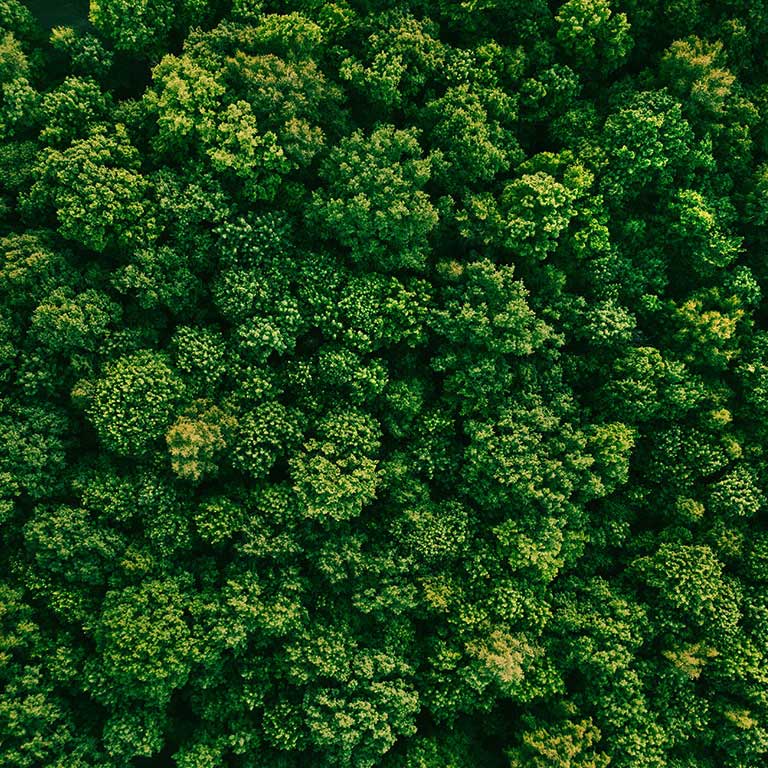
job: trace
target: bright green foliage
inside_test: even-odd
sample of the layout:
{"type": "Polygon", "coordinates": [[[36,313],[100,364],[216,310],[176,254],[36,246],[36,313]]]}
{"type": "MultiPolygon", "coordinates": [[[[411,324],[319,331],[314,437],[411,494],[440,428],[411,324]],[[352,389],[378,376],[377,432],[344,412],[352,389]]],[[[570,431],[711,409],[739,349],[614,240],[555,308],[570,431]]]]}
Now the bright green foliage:
{"type": "Polygon", "coordinates": [[[171,32],[179,26],[197,24],[207,16],[206,4],[197,0],[139,0],[139,2],[129,2],[125,0],[90,0],[89,20],[112,43],[117,50],[139,57],[152,57],[163,51],[171,32]]]}
{"type": "Polygon", "coordinates": [[[242,353],[249,358],[262,363],[274,352],[281,354],[294,348],[298,333],[302,327],[302,319],[297,302],[292,294],[289,276],[277,266],[283,261],[288,267],[290,260],[280,258],[281,252],[267,254],[267,258],[260,259],[258,251],[247,253],[254,244],[248,243],[246,253],[252,258],[252,263],[223,270],[213,287],[214,301],[221,314],[229,321],[238,323],[237,332],[242,353]]]}
{"type": "Polygon", "coordinates": [[[182,383],[163,355],[145,350],[118,359],[107,365],[103,376],[88,387],[88,415],[105,446],[121,455],[140,454],[149,449],[152,443],[163,434],[175,413],[184,389],[182,383]]]}
{"type": "Polygon", "coordinates": [[[364,648],[346,640],[342,631],[322,625],[313,637],[303,634],[286,648],[286,659],[292,664],[288,679],[295,683],[312,684],[302,699],[310,742],[326,752],[325,764],[344,764],[369,768],[378,762],[382,754],[392,746],[398,736],[414,734],[413,718],[418,710],[418,696],[408,681],[412,671],[407,664],[387,653],[374,648],[364,648]]]}
{"type": "Polygon", "coordinates": [[[225,369],[226,348],[221,333],[214,328],[202,327],[178,326],[174,335],[173,344],[175,351],[175,368],[184,373],[188,382],[197,386],[203,391],[210,391],[215,388],[225,369]]]}
{"type": "Polygon", "coordinates": [[[438,222],[437,212],[423,189],[430,176],[430,160],[423,157],[416,130],[403,131],[387,125],[378,127],[368,136],[359,131],[344,139],[330,153],[321,173],[327,184],[327,191],[315,194],[310,212],[310,219],[319,225],[322,232],[346,247],[353,262],[362,262],[374,269],[385,271],[422,268],[426,259],[428,235],[438,222]]]}
{"type": "Polygon", "coordinates": [[[561,234],[568,226],[577,209],[573,206],[582,191],[590,186],[593,180],[591,174],[578,164],[566,168],[561,182],[548,171],[555,170],[566,158],[542,154],[527,164],[532,172],[524,174],[505,186],[501,198],[501,208],[504,245],[512,251],[516,258],[545,258],[548,252],[555,249],[561,234]],[[544,166],[540,171],[536,166],[544,166]]]}
{"type": "Polygon", "coordinates": [[[228,434],[234,426],[234,419],[228,416],[215,406],[205,408],[204,403],[199,403],[197,408],[188,415],[180,417],[171,427],[166,436],[173,470],[181,478],[198,482],[205,474],[216,474],[217,464],[215,460],[220,452],[226,447],[228,434]]]}
{"type": "Polygon", "coordinates": [[[5,308],[24,307],[30,310],[47,295],[66,286],[75,279],[75,274],[61,250],[54,250],[48,232],[29,232],[22,234],[12,234],[0,241],[4,260],[0,266],[0,289],[3,293],[5,308]]]}
{"type": "MultiPolygon", "coordinates": [[[[46,663],[46,657],[57,650],[52,647],[35,621],[32,607],[25,602],[21,590],[13,590],[3,584],[0,594],[0,677],[2,688],[0,695],[0,722],[2,726],[2,753],[0,763],[4,768],[32,768],[39,763],[85,765],[71,751],[87,752],[82,743],[77,750],[74,726],[65,701],[55,690],[59,681],[52,672],[55,665],[46,663]]],[[[66,646],[61,646],[62,656],[67,656],[66,646]]]]}
{"type": "Polygon", "coordinates": [[[138,54],[157,48],[169,33],[175,9],[173,0],[144,0],[137,4],[130,4],[122,0],[94,0],[90,5],[90,19],[95,27],[112,39],[117,49],[138,54]]]}
{"type": "Polygon", "coordinates": [[[735,77],[725,66],[725,52],[721,42],[709,43],[694,36],[684,40],[675,40],[665,54],[661,64],[660,75],[675,94],[686,98],[686,105],[694,115],[706,118],[715,118],[721,116],[725,110],[726,99],[731,95],[735,77]]]}
{"type": "Polygon", "coordinates": [[[722,231],[731,217],[728,202],[720,200],[710,204],[703,195],[692,190],[680,190],[671,205],[673,224],[671,241],[679,240],[681,249],[695,271],[706,276],[716,270],[727,266],[738,253],[741,243],[739,238],[722,231]]]}
{"type": "Polygon", "coordinates": [[[468,535],[468,510],[454,501],[441,505],[427,503],[415,509],[407,509],[402,519],[395,524],[394,531],[404,547],[419,560],[432,561],[456,556],[465,549],[468,535]]]}
{"type": "Polygon", "coordinates": [[[533,768],[606,768],[610,763],[610,758],[603,752],[595,751],[595,744],[599,741],[601,733],[589,719],[578,722],[566,721],[553,727],[532,727],[522,734],[522,747],[510,754],[512,768],[522,768],[527,765],[533,768]]]}
{"type": "Polygon", "coordinates": [[[674,337],[676,344],[680,346],[680,356],[684,361],[723,370],[738,356],[738,341],[745,317],[745,313],[737,298],[732,296],[723,301],[720,291],[713,289],[706,292],[691,295],[689,299],[680,305],[671,304],[671,313],[676,332],[674,337]]]}
{"type": "Polygon", "coordinates": [[[413,100],[425,87],[428,82],[440,77],[445,62],[446,48],[437,38],[438,29],[435,24],[427,19],[420,21],[410,15],[395,13],[383,14],[374,23],[374,28],[364,43],[364,58],[349,57],[341,63],[340,74],[379,108],[390,108],[401,107],[404,99],[413,100]]]}
{"type": "Polygon", "coordinates": [[[722,517],[739,516],[748,517],[756,514],[765,506],[766,502],[756,470],[747,464],[737,464],[733,469],[712,485],[708,505],[715,513],[722,517]]]}
{"type": "Polygon", "coordinates": [[[98,586],[104,583],[105,575],[113,569],[115,559],[119,556],[123,542],[114,531],[94,524],[91,514],[85,510],[62,507],[53,509],[40,507],[24,529],[25,538],[38,566],[49,573],[59,575],[70,582],[98,586]]]}
{"type": "Polygon", "coordinates": [[[763,768],[768,761],[768,339],[765,307],[768,241],[768,5],[740,0],[532,0],[95,0],[65,27],[70,2],[39,10],[47,33],[18,0],[0,2],[0,768],[763,768]]]}
{"type": "Polygon", "coordinates": [[[75,141],[63,151],[51,149],[41,154],[38,179],[32,189],[26,205],[42,211],[52,207],[57,217],[61,235],[100,253],[109,247],[129,248],[142,244],[154,235],[155,223],[147,196],[148,184],[145,178],[138,173],[139,157],[137,150],[129,143],[124,126],[117,124],[114,133],[98,133],[89,138],[75,141]]]}
{"type": "Polygon", "coordinates": [[[284,17],[268,16],[249,35],[233,27],[209,38],[203,35],[179,57],[166,56],[153,71],[155,88],[147,93],[147,102],[156,114],[159,132],[154,140],[157,147],[169,152],[182,150],[188,152],[192,141],[207,155],[213,168],[225,177],[236,178],[243,184],[246,196],[255,200],[273,200],[285,175],[308,164],[324,144],[324,132],[318,125],[321,115],[340,97],[337,89],[329,83],[315,63],[303,59],[319,41],[321,32],[317,26],[297,14],[284,17]]]}
{"type": "Polygon", "coordinates": [[[277,402],[266,402],[239,416],[237,425],[232,458],[233,463],[243,471],[257,478],[265,476],[278,458],[283,457],[288,450],[294,449],[299,440],[301,433],[299,426],[298,414],[277,402]]]}
{"type": "Polygon", "coordinates": [[[340,96],[336,88],[330,84],[314,62],[307,60],[291,60],[298,55],[307,55],[310,44],[306,37],[316,44],[315,36],[320,34],[307,21],[297,17],[295,26],[284,31],[276,23],[273,31],[267,21],[258,29],[269,39],[270,48],[278,48],[295,39],[284,54],[286,59],[270,54],[258,56],[246,56],[239,51],[227,63],[227,80],[245,97],[260,125],[267,129],[267,135],[274,134],[277,144],[284,154],[284,163],[292,169],[307,165],[324,144],[324,134],[319,125],[324,110],[329,109],[340,96]],[[302,31],[302,21],[308,28],[302,31]]]}
{"type": "Polygon", "coordinates": [[[449,88],[442,97],[428,103],[425,116],[432,125],[429,137],[441,152],[445,167],[437,166],[440,177],[448,187],[459,190],[465,185],[480,181],[488,182],[499,172],[509,167],[520,155],[520,149],[514,134],[509,127],[515,112],[515,104],[511,97],[500,89],[474,89],[465,84],[449,88]]]}
{"type": "Polygon", "coordinates": [[[129,587],[106,593],[101,620],[93,630],[99,651],[100,668],[95,674],[105,677],[103,683],[97,676],[94,688],[95,695],[107,701],[118,701],[124,697],[152,704],[163,704],[175,689],[183,685],[189,673],[193,657],[194,647],[185,616],[188,609],[184,594],[177,580],[168,579],[147,581],[139,587],[129,587]],[[103,684],[107,681],[113,681],[113,686],[103,684]]]}
{"type": "Polygon", "coordinates": [[[91,34],[75,30],[71,27],[54,27],[51,32],[50,42],[53,48],[63,53],[69,58],[71,70],[75,74],[83,76],[91,76],[98,79],[102,78],[110,70],[114,57],[113,52],[105,47],[100,39],[91,34]]]}
{"type": "Polygon", "coordinates": [[[657,604],[661,612],[672,611],[666,620],[673,624],[682,615],[699,625],[706,635],[721,638],[735,632],[740,617],[738,593],[730,579],[722,573],[723,567],[709,547],[700,546],[663,544],[655,555],[639,559],[634,564],[646,583],[659,590],[661,601],[657,604]]]}
{"type": "Polygon", "coordinates": [[[629,465],[635,441],[635,434],[634,430],[621,423],[608,423],[594,427],[593,432],[588,438],[590,447],[595,457],[595,463],[599,470],[599,474],[610,490],[628,483],[629,465]]]}
{"type": "Polygon", "coordinates": [[[434,312],[434,327],[452,343],[503,355],[526,356],[542,345],[550,332],[544,323],[538,320],[526,301],[527,293],[522,283],[513,279],[514,269],[509,266],[497,267],[487,260],[467,264],[466,268],[457,263],[449,265],[453,285],[446,288],[443,304],[445,309],[434,312]]]}
{"type": "Polygon", "coordinates": [[[379,449],[380,431],[374,419],[351,411],[330,413],[317,426],[315,436],[304,444],[303,451],[296,456],[292,463],[292,474],[304,515],[311,518],[342,520],[358,516],[362,510],[375,496],[378,477],[376,457],[379,449]]]}
{"type": "Polygon", "coordinates": [[[92,351],[101,343],[109,332],[110,328],[118,323],[121,316],[121,308],[102,293],[89,289],[77,295],[72,291],[65,288],[59,288],[46,297],[33,312],[31,318],[31,331],[43,346],[54,352],[65,352],[75,349],[84,349],[92,351]]]}
{"type": "Polygon", "coordinates": [[[681,105],[664,91],[633,94],[619,109],[607,118],[604,129],[605,150],[608,157],[608,170],[605,176],[605,192],[609,200],[618,202],[628,196],[638,194],[650,184],[657,184],[661,188],[668,188],[675,182],[682,183],[689,178],[692,170],[705,161],[702,150],[694,149],[694,136],[689,124],[682,116],[681,105]]]}
{"type": "Polygon", "coordinates": [[[195,139],[203,139],[215,131],[215,116],[221,105],[221,98],[226,90],[216,73],[210,72],[189,56],[179,57],[168,55],[152,70],[155,89],[148,92],[146,98],[150,106],[157,114],[158,133],[154,140],[156,148],[169,152],[178,151],[195,139]]]}
{"type": "Polygon", "coordinates": [[[411,347],[422,345],[426,341],[425,325],[429,317],[430,287],[425,281],[409,279],[404,283],[392,276],[372,273],[353,277],[341,288],[338,304],[338,317],[333,320],[334,326],[329,332],[336,331],[335,338],[359,352],[369,352],[401,343],[411,347]]]}
{"type": "Polygon", "coordinates": [[[30,406],[17,405],[9,402],[5,404],[0,412],[0,433],[2,440],[0,451],[0,473],[3,496],[12,498],[24,495],[34,499],[41,499],[56,492],[62,481],[61,475],[66,464],[65,441],[64,437],[68,428],[68,418],[60,410],[40,405],[30,406]]]}
{"type": "Polygon", "coordinates": [[[19,0],[3,0],[0,4],[0,25],[5,28],[18,35],[21,39],[28,39],[34,36],[36,32],[36,22],[32,14],[28,8],[20,3],[19,0]]]}
{"type": "Polygon", "coordinates": [[[605,387],[605,401],[612,413],[634,424],[654,418],[679,418],[703,400],[705,396],[702,385],[683,364],[675,360],[665,360],[657,349],[650,347],[636,347],[628,350],[624,356],[614,361],[610,380],[605,387]]]}
{"type": "Polygon", "coordinates": [[[610,73],[623,63],[632,47],[632,38],[630,34],[630,25],[624,13],[614,13],[608,0],[569,0],[558,9],[556,19],[558,23],[557,40],[567,54],[579,68],[583,68],[590,72],[596,70],[602,74],[610,73]]]}
{"type": "Polygon", "coordinates": [[[112,279],[113,286],[121,293],[134,296],[138,306],[145,310],[161,309],[174,313],[182,313],[190,308],[203,290],[202,283],[192,270],[190,255],[183,250],[163,245],[134,251],[131,261],[126,265],[115,270],[112,279]]]}
{"type": "Polygon", "coordinates": [[[221,172],[231,171],[245,182],[246,195],[256,200],[263,199],[269,200],[274,197],[281,173],[285,173],[289,166],[283,150],[277,143],[277,137],[271,132],[261,135],[258,128],[258,123],[249,103],[245,101],[239,101],[229,105],[220,116],[220,122],[216,125],[217,141],[208,151],[214,170],[221,172]]]}
{"type": "Polygon", "coordinates": [[[96,82],[89,78],[67,77],[59,87],[47,93],[41,100],[40,107],[44,123],[39,138],[53,146],[66,146],[76,139],[85,137],[93,128],[104,123],[112,107],[111,98],[103,93],[96,82]]]}
{"type": "Polygon", "coordinates": [[[22,136],[38,124],[39,94],[29,81],[33,73],[32,65],[22,43],[14,36],[13,32],[0,28],[0,137],[7,139],[22,136]]]}

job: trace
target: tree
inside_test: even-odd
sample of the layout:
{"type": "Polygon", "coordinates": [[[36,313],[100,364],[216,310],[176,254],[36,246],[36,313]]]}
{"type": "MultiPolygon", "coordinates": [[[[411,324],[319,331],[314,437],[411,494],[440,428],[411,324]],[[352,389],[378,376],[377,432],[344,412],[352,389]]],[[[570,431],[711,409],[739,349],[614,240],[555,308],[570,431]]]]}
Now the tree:
{"type": "Polygon", "coordinates": [[[325,416],[316,427],[316,435],[304,444],[304,450],[291,460],[291,470],[303,514],[310,518],[344,520],[360,515],[364,507],[374,499],[379,478],[376,457],[380,443],[380,427],[370,416],[352,411],[335,411],[325,416]]]}
{"type": "Polygon", "coordinates": [[[222,334],[218,328],[178,325],[171,343],[174,354],[174,367],[183,373],[187,387],[200,394],[213,391],[226,372],[226,345],[222,334]]]}
{"type": "Polygon", "coordinates": [[[194,647],[186,618],[187,600],[183,586],[177,579],[146,581],[139,587],[128,587],[108,592],[105,597],[101,618],[93,630],[99,652],[100,669],[95,669],[94,695],[108,702],[118,703],[123,697],[160,705],[166,704],[174,689],[181,687],[187,680],[194,656],[194,647]]]}
{"type": "Polygon", "coordinates": [[[107,117],[113,109],[111,97],[103,93],[96,82],[91,78],[67,77],[61,85],[45,94],[40,101],[40,109],[45,123],[40,133],[40,138],[51,146],[65,147],[78,139],[83,139],[100,125],[105,125],[107,117]]]}
{"type": "Polygon", "coordinates": [[[422,269],[426,258],[428,236],[439,220],[437,212],[423,189],[430,176],[430,159],[422,157],[416,130],[399,130],[390,124],[375,128],[367,138],[360,130],[343,139],[330,153],[320,172],[328,187],[314,194],[308,216],[310,223],[316,223],[324,235],[335,239],[348,250],[352,262],[362,262],[386,272],[403,269],[422,269]]]}
{"type": "Polygon", "coordinates": [[[203,141],[215,128],[215,118],[222,105],[222,97],[226,91],[219,72],[212,71],[191,57],[166,55],[153,70],[153,80],[155,87],[147,92],[148,107],[156,116],[158,130],[153,142],[156,149],[162,152],[175,152],[191,142],[203,141]]]}
{"type": "MultiPolygon", "coordinates": [[[[298,55],[306,55],[312,51],[303,50],[308,44],[295,29],[280,30],[276,23],[276,29],[271,31],[270,48],[286,46],[285,59],[272,54],[249,57],[239,51],[227,62],[227,79],[231,89],[242,96],[250,105],[261,129],[273,133],[277,143],[284,151],[286,164],[292,169],[305,168],[325,144],[324,132],[320,125],[323,113],[329,111],[341,120],[336,103],[341,98],[340,91],[330,83],[314,61],[307,59],[292,60],[298,55]],[[293,37],[296,43],[286,45],[293,37]]],[[[269,25],[265,22],[259,31],[267,32],[269,25]]]]}
{"type": "Polygon", "coordinates": [[[117,532],[97,523],[87,510],[62,506],[51,509],[43,506],[37,508],[34,515],[24,527],[24,533],[29,552],[34,556],[36,565],[44,571],[53,575],[54,579],[76,584],[88,585],[95,590],[104,588],[115,561],[122,552],[125,542],[117,532]]]}
{"type": "Polygon", "coordinates": [[[740,595],[732,582],[723,572],[723,567],[710,547],[699,545],[662,544],[655,554],[636,560],[633,566],[648,585],[660,591],[661,601],[658,605],[659,610],[663,611],[665,622],[671,631],[678,629],[682,618],[701,628],[705,637],[711,637],[717,644],[736,632],[741,615],[739,607],[740,595]]]}
{"type": "Polygon", "coordinates": [[[138,172],[140,161],[138,152],[130,143],[124,126],[118,124],[113,131],[97,133],[88,138],[76,140],[63,151],[50,149],[41,154],[38,170],[39,176],[24,203],[32,211],[46,212],[53,208],[62,236],[97,252],[102,252],[111,247],[131,248],[151,241],[156,231],[156,223],[148,197],[149,182],[138,172]]]}
{"type": "Polygon", "coordinates": [[[226,448],[230,432],[236,421],[215,406],[206,407],[206,403],[198,402],[189,415],[180,416],[169,429],[166,435],[173,470],[180,478],[198,482],[205,475],[216,474],[218,466],[215,460],[220,452],[226,448]]]}
{"type": "Polygon", "coordinates": [[[32,85],[33,67],[21,43],[11,31],[0,29],[0,136],[4,139],[14,138],[34,131],[38,121],[40,96],[32,85]]]}
{"type": "Polygon", "coordinates": [[[511,753],[511,768],[520,768],[527,765],[537,768],[561,766],[565,768],[606,768],[610,763],[609,756],[595,747],[602,735],[591,719],[575,722],[568,720],[554,726],[536,726],[535,722],[530,723],[530,729],[523,734],[521,747],[511,753]]]}
{"type": "Polygon", "coordinates": [[[733,219],[733,214],[726,201],[710,202],[701,194],[692,190],[680,190],[671,203],[672,223],[671,241],[680,243],[680,248],[692,268],[706,277],[716,270],[726,267],[733,261],[741,246],[741,238],[728,233],[728,225],[733,219]]]}
{"type": "MultiPolygon", "coordinates": [[[[51,657],[58,650],[34,619],[34,610],[26,599],[22,589],[3,583],[0,587],[0,620],[2,624],[2,663],[0,670],[3,691],[0,695],[0,720],[3,730],[2,749],[0,763],[4,768],[14,766],[29,768],[44,761],[54,764],[66,761],[79,768],[85,768],[90,757],[96,757],[91,734],[84,731],[77,732],[71,711],[65,698],[57,691],[59,687],[51,657]]],[[[62,653],[67,654],[66,646],[60,646],[62,653]]]]}
{"type": "Polygon", "coordinates": [[[113,63],[114,55],[112,51],[106,49],[101,40],[92,34],[76,30],[72,26],[54,27],[51,31],[50,43],[54,49],[66,55],[69,59],[71,69],[75,75],[84,76],[91,76],[97,80],[101,80],[109,71],[113,63]]]}
{"type": "Polygon", "coordinates": [[[202,282],[195,272],[195,265],[190,262],[190,256],[185,250],[173,248],[167,245],[135,250],[129,263],[115,270],[112,277],[112,284],[121,293],[135,296],[136,303],[144,310],[152,310],[161,309],[175,314],[189,311],[199,300],[204,291],[202,282]]]}
{"type": "Polygon", "coordinates": [[[76,272],[61,249],[55,248],[49,231],[29,231],[23,234],[10,234],[0,242],[5,256],[3,264],[0,268],[0,286],[7,306],[28,312],[42,300],[56,290],[75,285],[77,281],[76,272]]]}
{"type": "Polygon", "coordinates": [[[271,132],[260,134],[258,123],[248,101],[238,101],[228,106],[221,116],[220,121],[216,127],[218,140],[215,145],[209,148],[208,153],[214,169],[219,172],[231,171],[245,182],[246,194],[256,200],[264,199],[269,200],[274,198],[281,175],[287,172],[290,166],[283,150],[278,144],[276,135],[271,132]]]}
{"type": "Polygon", "coordinates": [[[660,75],[675,95],[684,97],[688,106],[695,118],[715,118],[723,114],[727,98],[731,95],[731,88],[735,80],[734,76],[724,65],[725,53],[721,42],[709,43],[695,36],[682,40],[677,40],[672,43],[665,53],[660,66],[660,75]]]}
{"type": "Polygon", "coordinates": [[[556,37],[558,42],[578,67],[591,71],[597,70],[603,74],[611,72],[623,63],[632,47],[632,39],[630,35],[630,26],[625,13],[614,14],[608,0],[569,0],[559,8],[556,18],[558,25],[556,37]]]}
{"type": "Polygon", "coordinates": [[[445,165],[436,164],[435,174],[449,190],[461,190],[467,185],[482,181],[489,181],[520,159],[521,152],[513,132],[510,128],[515,111],[515,104],[509,96],[499,89],[481,89],[462,84],[447,89],[444,95],[428,103],[425,112],[426,119],[430,125],[429,136],[434,149],[438,150],[445,165]]]}
{"type": "Polygon", "coordinates": [[[140,58],[152,58],[164,50],[171,32],[182,26],[198,24],[204,20],[208,14],[207,5],[196,0],[142,0],[138,5],[128,3],[123,0],[94,0],[90,5],[89,19],[98,30],[111,41],[116,49],[140,58]]]}
{"type": "Polygon", "coordinates": [[[429,80],[438,76],[445,62],[445,46],[437,39],[438,27],[428,19],[419,20],[408,14],[394,12],[381,15],[375,22],[374,29],[365,42],[365,54],[362,60],[354,56],[347,57],[340,65],[340,74],[375,104],[386,109],[400,107],[404,100],[413,100],[429,80]]]}
{"type": "Polygon", "coordinates": [[[277,460],[292,452],[301,438],[302,433],[300,415],[296,410],[290,409],[275,401],[265,402],[242,414],[237,420],[233,449],[232,461],[235,466],[256,478],[265,477],[277,460]]]}
{"type": "Polygon", "coordinates": [[[110,327],[118,324],[121,318],[121,308],[102,293],[89,289],[79,294],[65,288],[59,288],[46,297],[35,309],[31,317],[31,331],[42,345],[54,352],[69,352],[82,349],[92,351],[101,343],[110,332],[110,327]]]}
{"type": "Polygon", "coordinates": [[[164,355],[148,350],[144,350],[117,359],[105,366],[104,375],[87,388],[87,414],[106,448],[122,455],[141,455],[152,449],[153,444],[163,435],[176,412],[184,392],[183,384],[164,355]],[[147,414],[145,406],[152,402],[152,411],[147,414]]]}
{"type": "Polygon", "coordinates": [[[617,205],[626,198],[635,196],[650,185],[657,185],[659,189],[669,189],[673,182],[684,183],[689,180],[695,167],[707,166],[706,145],[696,149],[694,142],[694,136],[690,125],[683,117],[680,103],[663,91],[633,93],[616,111],[609,115],[604,127],[604,138],[608,160],[608,169],[604,176],[603,187],[607,199],[617,205]]]}
{"type": "Polygon", "coordinates": [[[55,406],[39,404],[24,405],[7,400],[0,411],[0,433],[3,437],[0,452],[0,470],[3,480],[3,495],[7,498],[26,496],[33,499],[43,499],[60,491],[65,480],[64,473],[66,463],[67,434],[70,430],[70,415],[55,406]]]}
{"type": "Polygon", "coordinates": [[[570,166],[566,164],[570,158],[542,154],[520,167],[521,175],[505,186],[500,201],[501,227],[504,246],[517,256],[526,259],[543,259],[556,248],[559,238],[569,225],[577,210],[574,203],[593,182],[593,177],[584,167],[577,164],[570,166]],[[561,182],[551,173],[561,176],[561,182]],[[564,172],[560,170],[565,164],[564,172]]]}

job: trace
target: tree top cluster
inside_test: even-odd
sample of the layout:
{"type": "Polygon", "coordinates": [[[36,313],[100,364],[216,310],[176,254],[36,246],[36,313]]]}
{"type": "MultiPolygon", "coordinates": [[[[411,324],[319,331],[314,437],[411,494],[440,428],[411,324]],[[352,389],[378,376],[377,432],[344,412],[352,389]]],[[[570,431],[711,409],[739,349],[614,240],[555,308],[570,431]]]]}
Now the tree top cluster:
{"type": "Polygon", "coordinates": [[[763,0],[565,0],[90,0],[89,22],[44,29],[19,0],[0,2],[0,768],[762,768],[768,760],[768,317],[768,7],[763,0]]]}

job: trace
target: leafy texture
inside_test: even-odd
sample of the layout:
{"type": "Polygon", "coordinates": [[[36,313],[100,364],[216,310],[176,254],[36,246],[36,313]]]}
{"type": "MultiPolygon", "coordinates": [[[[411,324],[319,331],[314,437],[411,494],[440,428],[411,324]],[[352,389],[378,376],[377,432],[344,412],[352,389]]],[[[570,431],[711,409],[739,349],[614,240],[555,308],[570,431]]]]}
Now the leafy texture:
{"type": "Polygon", "coordinates": [[[761,768],[768,763],[768,321],[763,299],[768,288],[768,8],[761,2],[698,0],[466,0],[91,0],[88,15],[62,23],[72,3],[50,3],[40,17],[60,25],[44,31],[19,0],[0,2],[0,768],[761,768]]]}

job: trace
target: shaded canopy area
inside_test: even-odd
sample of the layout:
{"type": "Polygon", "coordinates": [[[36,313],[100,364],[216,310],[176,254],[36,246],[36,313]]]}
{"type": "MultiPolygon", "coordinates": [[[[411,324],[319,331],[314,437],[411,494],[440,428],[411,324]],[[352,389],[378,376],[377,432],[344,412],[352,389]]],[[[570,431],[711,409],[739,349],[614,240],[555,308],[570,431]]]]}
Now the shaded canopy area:
{"type": "Polygon", "coordinates": [[[89,0],[24,0],[26,5],[43,28],[48,29],[60,26],[71,26],[77,28],[84,28],[88,26],[89,0]]]}

